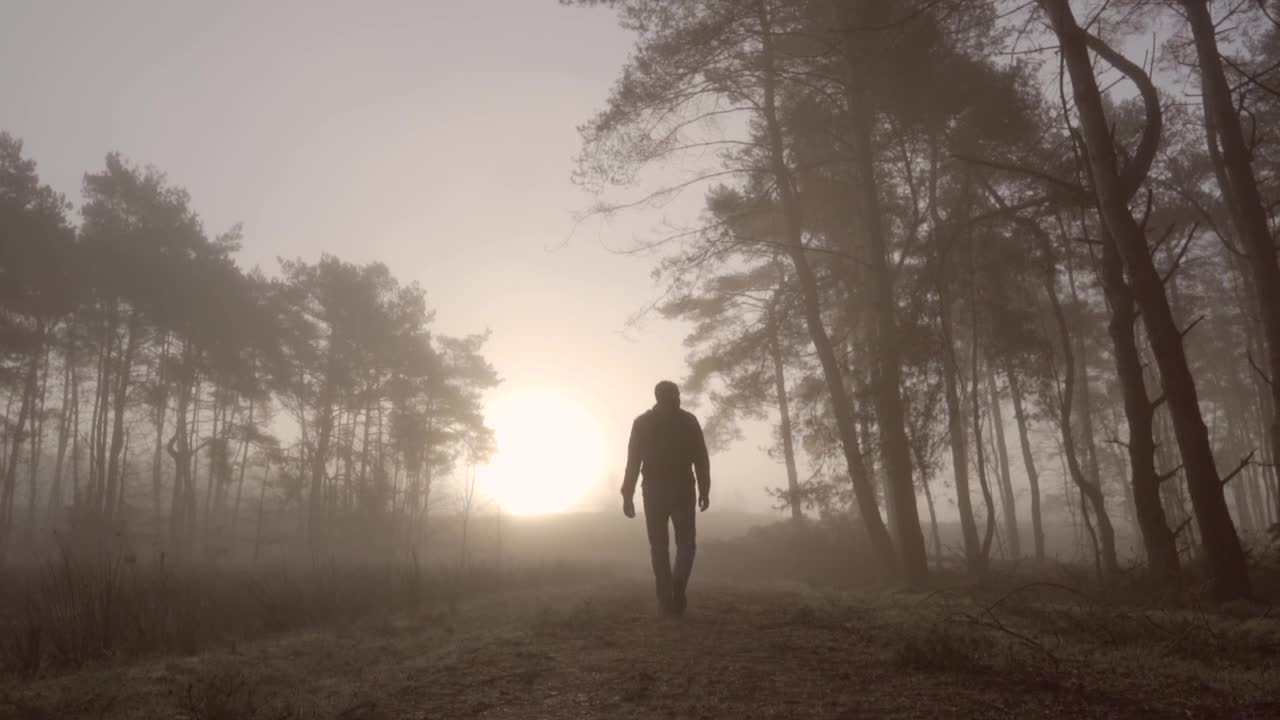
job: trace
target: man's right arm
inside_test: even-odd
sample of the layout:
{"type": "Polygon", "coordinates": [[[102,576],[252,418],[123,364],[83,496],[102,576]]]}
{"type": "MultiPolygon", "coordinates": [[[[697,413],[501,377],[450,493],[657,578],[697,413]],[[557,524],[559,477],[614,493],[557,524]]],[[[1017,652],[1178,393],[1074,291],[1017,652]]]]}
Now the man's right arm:
{"type": "Polygon", "coordinates": [[[638,480],[643,455],[642,446],[642,436],[641,419],[639,417],[634,421],[629,440],[626,466],[621,491],[624,500],[629,500],[633,498],[638,480]]]}

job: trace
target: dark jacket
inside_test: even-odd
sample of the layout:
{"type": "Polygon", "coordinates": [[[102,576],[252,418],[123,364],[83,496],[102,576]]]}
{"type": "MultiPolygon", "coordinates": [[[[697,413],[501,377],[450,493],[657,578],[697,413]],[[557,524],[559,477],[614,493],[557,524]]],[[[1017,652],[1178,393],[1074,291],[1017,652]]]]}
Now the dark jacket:
{"type": "Polygon", "coordinates": [[[710,487],[708,452],[700,424],[694,415],[682,409],[656,406],[634,420],[628,447],[628,456],[621,493],[627,498],[633,497],[638,478],[642,472],[646,489],[676,491],[696,485],[700,496],[708,496],[710,487]]]}

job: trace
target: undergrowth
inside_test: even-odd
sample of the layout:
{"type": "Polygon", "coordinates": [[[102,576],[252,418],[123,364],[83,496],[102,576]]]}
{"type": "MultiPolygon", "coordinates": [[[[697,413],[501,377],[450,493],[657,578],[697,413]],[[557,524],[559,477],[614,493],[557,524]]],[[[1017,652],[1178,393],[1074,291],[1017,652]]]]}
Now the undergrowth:
{"type": "Polygon", "coordinates": [[[470,568],[466,572],[420,568],[416,565],[342,566],[330,562],[301,568],[290,565],[226,567],[158,562],[141,564],[124,554],[75,554],[63,550],[57,561],[44,566],[7,570],[0,579],[0,677],[31,677],[70,672],[90,664],[150,655],[197,655],[212,647],[281,634],[305,628],[345,626],[367,617],[433,607],[455,610],[469,599],[508,587],[527,587],[582,578],[588,570],[562,565],[517,569],[470,568]]]}

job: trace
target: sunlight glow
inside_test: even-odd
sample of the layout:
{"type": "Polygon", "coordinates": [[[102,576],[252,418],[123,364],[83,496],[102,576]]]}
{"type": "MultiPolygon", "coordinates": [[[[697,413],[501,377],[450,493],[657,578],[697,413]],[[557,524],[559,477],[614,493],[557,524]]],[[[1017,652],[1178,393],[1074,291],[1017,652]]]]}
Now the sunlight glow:
{"type": "Polygon", "coordinates": [[[571,510],[599,480],[603,472],[603,438],[596,419],[574,400],[548,389],[518,393],[500,398],[491,403],[486,413],[495,432],[498,449],[490,463],[479,471],[480,492],[498,502],[504,512],[521,515],[556,513],[571,510]]]}

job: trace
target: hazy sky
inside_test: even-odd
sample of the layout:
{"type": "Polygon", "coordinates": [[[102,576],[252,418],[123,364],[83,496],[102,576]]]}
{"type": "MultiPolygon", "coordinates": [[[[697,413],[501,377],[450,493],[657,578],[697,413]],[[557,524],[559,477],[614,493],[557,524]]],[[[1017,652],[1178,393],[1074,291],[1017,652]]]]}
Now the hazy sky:
{"type": "MultiPolygon", "coordinates": [[[[240,262],[275,273],[277,257],[315,259],[327,252],[355,262],[382,261],[402,280],[420,282],[438,313],[437,330],[453,334],[493,330],[487,354],[506,381],[493,402],[521,393],[553,393],[580,404],[599,424],[608,472],[620,476],[630,420],[650,404],[654,381],[684,376],[683,328],[656,318],[633,330],[625,322],[658,293],[648,274],[653,261],[608,252],[646,234],[661,218],[637,215],[582,228],[569,240],[574,215],[592,201],[568,179],[579,141],[575,128],[600,107],[633,42],[607,10],[562,7],[554,0],[500,0],[364,2],[168,2],[5,0],[0,16],[0,127],[23,139],[43,178],[78,204],[81,175],[102,166],[104,154],[115,149],[136,163],[155,165],[188,190],[211,235],[242,221],[246,235],[240,262]]],[[[756,439],[712,459],[718,505],[765,509],[764,485],[783,485],[782,470],[763,455],[756,439]]]]}

